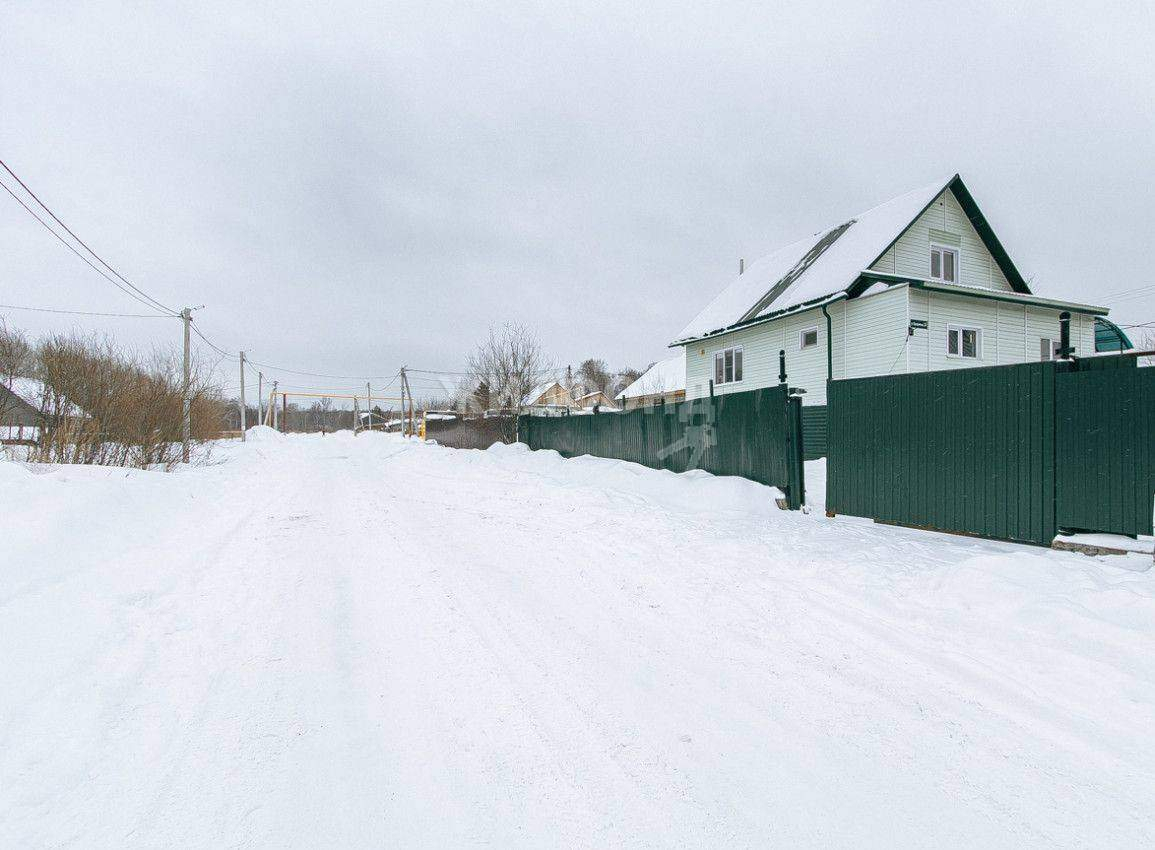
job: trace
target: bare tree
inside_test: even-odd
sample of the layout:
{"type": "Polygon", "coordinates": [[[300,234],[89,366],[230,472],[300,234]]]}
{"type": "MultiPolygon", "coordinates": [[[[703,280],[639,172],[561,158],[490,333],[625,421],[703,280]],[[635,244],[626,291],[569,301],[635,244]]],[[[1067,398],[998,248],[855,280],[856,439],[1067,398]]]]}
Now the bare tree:
{"type": "Polygon", "coordinates": [[[615,397],[622,391],[631,385],[641,377],[645,370],[640,371],[632,368],[623,368],[616,375],[610,396],[615,397]]]}
{"type": "Polygon", "coordinates": [[[587,393],[599,391],[609,395],[613,387],[613,376],[604,360],[595,358],[588,358],[581,363],[577,371],[577,376],[584,385],[587,393]]]}
{"type": "Polygon", "coordinates": [[[487,339],[480,344],[468,362],[473,382],[480,393],[483,387],[488,409],[497,408],[512,420],[505,435],[510,440],[516,432],[516,415],[520,414],[530,391],[550,369],[538,340],[534,334],[523,325],[507,324],[499,331],[491,328],[487,339]]]}
{"type": "MultiPolygon", "coordinates": [[[[1142,351],[1155,351],[1155,330],[1146,330],[1141,337],[1135,341],[1137,348],[1142,351]]],[[[1155,367],[1155,356],[1147,356],[1138,358],[1139,365],[1150,367],[1155,367]]]]}

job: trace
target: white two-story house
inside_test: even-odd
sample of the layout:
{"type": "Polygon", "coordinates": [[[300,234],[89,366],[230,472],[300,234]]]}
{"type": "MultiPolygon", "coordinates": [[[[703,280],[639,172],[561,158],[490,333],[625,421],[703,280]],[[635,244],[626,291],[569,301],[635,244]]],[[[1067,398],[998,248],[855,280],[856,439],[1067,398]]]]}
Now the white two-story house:
{"type": "Polygon", "coordinates": [[[1107,307],[1043,298],[1032,293],[958,175],[903,195],[819,233],[784,247],[746,268],[684,328],[672,345],[685,347],[686,399],[771,386],[779,382],[779,351],[785,351],[789,385],[804,389],[804,406],[825,406],[826,380],[1013,363],[1054,358],[1058,347],[1061,311],[1071,312],[1071,340],[1076,356],[1094,353],[1106,338],[1109,347],[1131,347],[1124,334],[1106,319],[1107,307]]]}

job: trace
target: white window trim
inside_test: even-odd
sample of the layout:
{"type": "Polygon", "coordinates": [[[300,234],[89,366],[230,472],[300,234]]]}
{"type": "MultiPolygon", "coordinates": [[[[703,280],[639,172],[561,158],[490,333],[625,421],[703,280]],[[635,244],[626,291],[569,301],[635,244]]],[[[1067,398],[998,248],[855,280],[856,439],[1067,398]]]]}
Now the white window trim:
{"type": "Polygon", "coordinates": [[[981,362],[983,358],[983,328],[970,325],[948,324],[946,331],[946,355],[948,359],[956,359],[981,362]],[[975,331],[976,339],[976,356],[968,357],[962,354],[962,331],[975,331]],[[959,353],[951,354],[949,344],[951,331],[959,331],[959,353]]]}
{"type": "Polygon", "coordinates": [[[714,350],[711,362],[711,378],[714,382],[715,387],[722,386],[727,386],[744,382],[745,364],[743,346],[737,345],[714,350]],[[719,382],[717,379],[717,359],[720,355],[724,358],[726,351],[731,351],[737,354],[742,353],[743,366],[742,367],[742,378],[737,378],[730,381],[724,381],[719,382]]]}
{"type": "Polygon", "coordinates": [[[819,335],[817,326],[811,326],[799,330],[799,350],[801,351],[810,348],[816,348],[819,344],[819,335]],[[812,332],[815,334],[815,341],[813,345],[807,346],[804,341],[806,334],[812,332]]]}
{"type": "Polygon", "coordinates": [[[961,284],[961,248],[958,246],[932,242],[928,254],[928,265],[930,262],[930,253],[935,250],[952,252],[955,256],[955,279],[949,282],[942,274],[943,268],[940,261],[940,274],[937,278],[933,276],[933,267],[927,270],[930,272],[930,279],[946,283],[955,284],[961,284]]]}
{"type": "MultiPolygon", "coordinates": [[[[1042,360],[1042,362],[1050,362],[1060,360],[1059,351],[1061,344],[1061,340],[1051,337],[1040,337],[1040,344],[1044,341],[1048,342],[1050,346],[1050,356],[1047,358],[1042,360]]],[[[1040,355],[1041,353],[1041,344],[1040,346],[1040,355]]]]}

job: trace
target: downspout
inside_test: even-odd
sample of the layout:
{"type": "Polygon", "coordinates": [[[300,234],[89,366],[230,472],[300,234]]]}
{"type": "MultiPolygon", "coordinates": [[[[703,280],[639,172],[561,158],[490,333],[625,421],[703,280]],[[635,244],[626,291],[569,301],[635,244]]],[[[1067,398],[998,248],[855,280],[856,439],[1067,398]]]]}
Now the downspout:
{"type": "MultiPolygon", "coordinates": [[[[827,380],[830,381],[833,377],[832,361],[833,357],[832,352],[832,319],[828,311],[828,307],[833,301],[821,304],[821,310],[826,320],[827,360],[827,380]]],[[[839,298],[834,300],[844,300],[846,296],[843,292],[839,298]]]]}

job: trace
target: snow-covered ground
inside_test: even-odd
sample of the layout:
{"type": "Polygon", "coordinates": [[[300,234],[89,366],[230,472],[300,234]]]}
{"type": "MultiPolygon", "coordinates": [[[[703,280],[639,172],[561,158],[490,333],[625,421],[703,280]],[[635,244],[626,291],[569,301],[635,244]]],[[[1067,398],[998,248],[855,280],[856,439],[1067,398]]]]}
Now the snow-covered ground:
{"type": "Polygon", "coordinates": [[[0,462],[0,649],[0,847],[1150,847],[1155,841],[1155,574],[1141,555],[1096,558],[778,511],[765,488],[741,480],[656,472],[621,463],[522,450],[457,451],[376,434],[283,438],[261,430],[249,443],[221,445],[217,465],[168,474],[92,468],[35,470],[0,462]]]}

